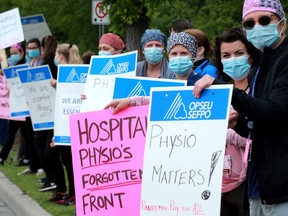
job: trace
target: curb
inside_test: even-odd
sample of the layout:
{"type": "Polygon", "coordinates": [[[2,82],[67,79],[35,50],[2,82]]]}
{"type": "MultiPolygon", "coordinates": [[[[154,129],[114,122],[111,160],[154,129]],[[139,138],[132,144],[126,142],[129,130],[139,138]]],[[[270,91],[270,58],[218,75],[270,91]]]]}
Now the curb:
{"type": "Polygon", "coordinates": [[[2,200],[5,204],[9,206],[16,216],[40,216],[38,215],[45,216],[53,216],[46,211],[35,201],[32,198],[25,194],[14,184],[0,171],[0,195],[2,200]]]}

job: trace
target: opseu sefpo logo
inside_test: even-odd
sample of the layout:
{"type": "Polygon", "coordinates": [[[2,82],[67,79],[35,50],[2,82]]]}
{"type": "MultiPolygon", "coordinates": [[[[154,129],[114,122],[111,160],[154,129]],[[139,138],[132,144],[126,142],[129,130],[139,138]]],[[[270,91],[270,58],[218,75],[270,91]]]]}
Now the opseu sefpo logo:
{"type": "Polygon", "coordinates": [[[208,119],[211,117],[213,106],[213,101],[191,101],[190,103],[186,104],[184,103],[180,93],[178,93],[167,111],[163,118],[165,120],[181,120],[202,119],[208,119]]]}
{"type": "Polygon", "coordinates": [[[74,68],[72,68],[72,69],[68,75],[65,81],[65,82],[80,83],[84,83],[86,82],[87,74],[88,73],[78,73],[76,69],[74,68]]]}

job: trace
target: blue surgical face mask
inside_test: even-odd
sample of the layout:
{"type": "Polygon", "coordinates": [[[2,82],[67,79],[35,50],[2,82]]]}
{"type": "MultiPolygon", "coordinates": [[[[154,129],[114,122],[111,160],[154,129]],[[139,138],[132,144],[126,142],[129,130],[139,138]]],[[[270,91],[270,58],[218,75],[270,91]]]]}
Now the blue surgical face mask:
{"type": "Polygon", "coordinates": [[[31,59],[27,54],[25,57],[26,64],[27,63],[29,63],[31,59]]]}
{"type": "Polygon", "coordinates": [[[277,28],[278,24],[283,20],[283,18],[276,24],[270,24],[266,26],[259,25],[255,25],[251,30],[246,30],[247,36],[247,40],[253,44],[256,48],[262,50],[266,47],[273,47],[274,44],[280,39],[280,35],[277,28]]]}
{"type": "Polygon", "coordinates": [[[28,54],[30,58],[37,58],[40,54],[40,53],[39,49],[35,49],[31,50],[28,50],[28,54]]]}
{"type": "Polygon", "coordinates": [[[108,56],[112,55],[112,53],[108,51],[99,51],[98,54],[100,56],[108,56]]]}
{"type": "Polygon", "coordinates": [[[55,66],[57,66],[58,68],[59,62],[56,57],[55,55],[54,62],[55,66]]]}
{"type": "Polygon", "coordinates": [[[163,48],[152,47],[150,48],[144,48],[144,54],[145,58],[149,63],[153,65],[157,64],[162,60],[163,56],[163,48]]]}
{"type": "Polygon", "coordinates": [[[16,65],[21,59],[20,54],[13,54],[10,56],[10,60],[12,64],[12,65],[16,65]]]}
{"type": "Polygon", "coordinates": [[[228,58],[230,59],[225,59],[221,61],[223,65],[223,71],[234,80],[241,80],[247,76],[249,72],[250,66],[250,65],[248,62],[248,56],[246,55],[244,56],[234,57],[228,58]]]}
{"type": "Polygon", "coordinates": [[[192,67],[193,67],[193,63],[190,57],[188,56],[179,56],[171,58],[170,57],[169,62],[168,69],[170,70],[177,75],[182,76],[182,77],[188,74],[192,67]]]}

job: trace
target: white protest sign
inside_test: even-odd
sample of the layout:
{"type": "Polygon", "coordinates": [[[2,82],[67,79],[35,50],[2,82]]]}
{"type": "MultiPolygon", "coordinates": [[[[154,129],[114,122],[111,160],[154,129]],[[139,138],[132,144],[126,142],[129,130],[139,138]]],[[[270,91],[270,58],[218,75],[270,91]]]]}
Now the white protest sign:
{"type": "Polygon", "coordinates": [[[232,92],[232,85],[218,85],[204,90],[201,98],[197,99],[192,94],[193,87],[184,87],[152,88],[150,102],[144,159],[142,186],[141,209],[141,215],[162,216],[174,216],[179,215],[183,216],[200,215],[211,216],[220,215],[220,208],[222,177],[223,162],[226,140],[226,135],[228,124],[229,110],[232,92]]]}
{"type": "Polygon", "coordinates": [[[39,15],[34,15],[30,16],[22,17],[21,18],[22,25],[25,38],[26,42],[27,41],[33,38],[37,38],[41,41],[43,37],[48,36],[46,35],[51,35],[51,32],[47,24],[43,15],[44,14],[37,14],[39,15]]]}
{"type": "Polygon", "coordinates": [[[87,98],[83,102],[81,106],[81,112],[85,112],[99,110],[104,108],[112,99],[113,95],[113,91],[116,77],[135,77],[137,62],[137,55],[138,51],[133,51],[122,54],[106,56],[92,56],[89,69],[84,92],[87,98]]]}
{"type": "Polygon", "coordinates": [[[19,65],[8,67],[3,69],[4,74],[6,78],[7,83],[9,90],[9,96],[10,112],[11,118],[24,117],[29,116],[29,109],[27,105],[27,101],[24,92],[23,88],[17,73],[17,70],[27,68],[30,66],[27,64],[21,64],[23,65],[19,65]]]}
{"type": "Polygon", "coordinates": [[[60,64],[58,68],[57,89],[56,94],[55,110],[54,141],[55,145],[71,145],[70,133],[69,122],[69,115],[72,114],[79,113],[80,111],[82,101],[81,99],[81,95],[84,91],[85,83],[89,68],[89,65],[66,65],[60,64]]]}
{"type": "Polygon", "coordinates": [[[23,87],[27,100],[30,111],[30,113],[33,129],[35,131],[53,129],[54,127],[54,118],[55,96],[55,90],[50,84],[50,79],[52,78],[50,70],[48,65],[44,65],[42,66],[36,67],[18,70],[17,71],[23,87]]]}
{"type": "Polygon", "coordinates": [[[24,41],[24,36],[22,27],[21,22],[19,10],[20,9],[16,8],[11,10],[10,10],[0,14],[0,39],[1,37],[0,44],[0,50],[8,47],[14,44],[24,41]]]}

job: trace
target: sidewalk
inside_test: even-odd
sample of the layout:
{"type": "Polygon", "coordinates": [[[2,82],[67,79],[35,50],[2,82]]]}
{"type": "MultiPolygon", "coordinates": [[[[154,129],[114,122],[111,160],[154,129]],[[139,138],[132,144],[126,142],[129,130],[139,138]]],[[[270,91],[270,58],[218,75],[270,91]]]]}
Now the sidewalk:
{"type": "Polygon", "coordinates": [[[51,216],[51,214],[50,214],[43,209],[40,205],[22,191],[15,185],[0,171],[0,200],[1,200],[14,212],[16,216],[51,216]]]}

